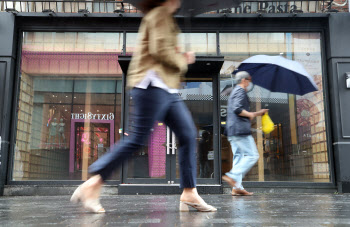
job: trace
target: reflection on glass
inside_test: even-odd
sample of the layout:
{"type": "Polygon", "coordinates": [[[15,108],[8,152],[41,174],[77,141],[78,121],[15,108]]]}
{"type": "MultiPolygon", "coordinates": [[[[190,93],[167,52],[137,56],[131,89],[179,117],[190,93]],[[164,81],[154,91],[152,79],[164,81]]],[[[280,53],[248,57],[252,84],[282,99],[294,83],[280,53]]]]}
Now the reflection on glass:
{"type": "MultiPolygon", "coordinates": [[[[183,83],[179,93],[192,115],[195,125],[198,131],[197,138],[197,178],[214,178],[214,160],[213,137],[213,87],[212,79],[208,77],[207,81],[188,81],[183,83]]],[[[176,164],[176,177],[179,178],[180,177],[179,170],[179,166],[178,157],[177,155],[176,164]]]]}
{"type": "Polygon", "coordinates": [[[182,52],[191,51],[195,52],[197,56],[198,55],[216,55],[217,53],[216,37],[216,33],[183,33],[179,34],[179,43],[178,43],[180,47],[182,52]]]}
{"type": "MultiPolygon", "coordinates": [[[[30,32],[25,32],[23,42],[20,90],[18,102],[18,113],[16,143],[13,172],[13,180],[84,180],[88,178],[87,170],[89,165],[109,149],[110,145],[119,137],[121,107],[121,71],[117,61],[118,54],[121,50],[122,44],[122,33],[30,32]]],[[[112,179],[119,179],[119,175],[114,175],[112,179]]]]}
{"type": "Polygon", "coordinates": [[[127,33],[126,36],[126,54],[129,55],[130,55],[134,52],[137,45],[137,37],[138,33],[127,33]]]}
{"type": "MultiPolygon", "coordinates": [[[[216,55],[217,53],[216,37],[216,33],[180,33],[178,39],[178,44],[180,48],[181,52],[189,51],[193,51],[198,55],[216,55]]],[[[126,51],[127,55],[131,55],[135,50],[137,42],[137,33],[127,33],[126,36],[126,51]]]]}
{"type": "MultiPolygon", "coordinates": [[[[326,135],[322,81],[321,46],[319,33],[226,33],[220,35],[220,46],[226,60],[222,68],[220,85],[221,123],[222,133],[225,125],[227,112],[227,100],[232,89],[233,80],[230,75],[242,60],[257,54],[276,55],[282,55],[287,58],[300,62],[314,79],[319,90],[302,96],[279,93],[272,93],[265,89],[256,86],[248,95],[251,102],[251,111],[257,111],[262,108],[270,109],[269,114],[275,125],[275,129],[272,133],[264,135],[261,130],[261,117],[252,121],[252,131],[258,147],[260,158],[258,162],[246,176],[244,180],[255,181],[293,181],[326,182],[330,181],[326,135]]],[[[222,172],[228,172],[232,165],[232,157],[229,144],[226,137],[222,134],[222,172]]]]}
{"type": "MultiPolygon", "coordinates": [[[[166,143],[170,140],[167,139],[170,135],[169,131],[164,123],[156,121],[154,125],[149,136],[148,140],[144,142],[144,146],[141,147],[138,151],[133,153],[131,158],[128,161],[128,168],[127,172],[128,178],[144,178],[165,179],[167,170],[166,163],[166,153],[168,144],[166,143]]],[[[129,130],[132,131],[134,123],[131,115],[129,123],[129,130]]],[[[132,113],[133,103],[131,98],[129,104],[130,109],[129,113],[132,113]]]]}

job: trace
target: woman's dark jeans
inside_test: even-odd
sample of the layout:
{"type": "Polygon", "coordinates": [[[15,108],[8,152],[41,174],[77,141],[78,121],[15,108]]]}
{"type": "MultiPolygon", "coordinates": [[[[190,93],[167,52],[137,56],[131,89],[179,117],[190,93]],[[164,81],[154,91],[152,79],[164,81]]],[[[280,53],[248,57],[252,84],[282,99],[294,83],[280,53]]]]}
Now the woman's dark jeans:
{"type": "Polygon", "coordinates": [[[196,187],[196,139],[197,131],[189,111],[184,103],[180,98],[178,94],[171,94],[159,88],[150,86],[146,89],[135,88],[131,90],[131,95],[134,106],[131,114],[132,126],[129,134],[112,147],[110,151],[100,158],[89,167],[89,172],[95,174],[100,174],[104,181],[108,179],[114,170],[120,166],[126,159],[130,157],[132,153],[139,150],[147,139],[156,120],[163,122],[175,133],[180,145],[178,155],[180,167],[180,188],[192,188],[196,187]]]}

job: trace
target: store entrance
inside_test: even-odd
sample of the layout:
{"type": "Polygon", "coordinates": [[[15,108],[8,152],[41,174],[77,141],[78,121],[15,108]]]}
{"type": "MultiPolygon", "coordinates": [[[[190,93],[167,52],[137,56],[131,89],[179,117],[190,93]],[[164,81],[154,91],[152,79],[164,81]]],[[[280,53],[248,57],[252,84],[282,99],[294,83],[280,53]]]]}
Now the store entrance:
{"type": "MultiPolygon", "coordinates": [[[[197,131],[197,147],[196,151],[197,163],[197,183],[205,185],[220,185],[219,140],[219,109],[216,107],[218,103],[218,74],[223,62],[221,58],[198,58],[196,64],[190,66],[189,71],[181,85],[179,91],[179,95],[189,109],[195,124],[197,131]]],[[[130,185],[147,185],[154,184],[173,185],[177,187],[180,181],[180,166],[178,158],[178,149],[179,145],[175,135],[163,122],[156,122],[152,128],[150,136],[141,150],[133,154],[132,158],[127,161],[124,166],[123,175],[125,185],[119,185],[130,189],[130,185]]],[[[120,188],[119,193],[123,192],[129,193],[120,188]]],[[[124,72],[123,64],[119,58],[121,66],[124,72]]],[[[125,100],[129,100],[128,96],[125,100]]],[[[132,109],[132,106],[127,107],[132,109]]],[[[129,101],[127,103],[131,105],[129,101]]]]}
{"type": "Polygon", "coordinates": [[[99,158],[104,154],[109,151],[110,147],[114,142],[114,132],[113,121],[92,121],[76,120],[72,120],[72,122],[74,133],[71,133],[73,139],[70,141],[75,144],[71,144],[70,157],[70,173],[72,178],[75,179],[87,180],[88,176],[88,167],[99,158]]]}
{"type": "MultiPolygon", "coordinates": [[[[190,112],[194,121],[197,131],[197,147],[196,151],[197,163],[197,181],[204,183],[216,184],[214,164],[216,160],[215,155],[218,151],[214,144],[215,131],[214,126],[214,101],[213,97],[214,89],[212,76],[204,78],[188,78],[183,82],[179,91],[179,95],[186,105],[190,112]]],[[[162,122],[156,122],[153,127],[149,138],[139,152],[134,153],[132,157],[127,163],[127,171],[126,183],[145,183],[178,184],[180,176],[180,167],[178,157],[178,150],[179,144],[174,132],[162,122]]]]}

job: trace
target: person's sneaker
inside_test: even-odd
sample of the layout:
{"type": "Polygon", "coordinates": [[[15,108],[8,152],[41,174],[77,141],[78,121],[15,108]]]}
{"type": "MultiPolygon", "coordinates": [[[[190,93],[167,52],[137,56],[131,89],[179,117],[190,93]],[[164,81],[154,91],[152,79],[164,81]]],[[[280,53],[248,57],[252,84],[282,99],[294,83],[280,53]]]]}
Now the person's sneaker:
{"type": "Polygon", "coordinates": [[[251,192],[249,192],[244,189],[232,189],[232,196],[251,196],[254,194],[251,192]]]}

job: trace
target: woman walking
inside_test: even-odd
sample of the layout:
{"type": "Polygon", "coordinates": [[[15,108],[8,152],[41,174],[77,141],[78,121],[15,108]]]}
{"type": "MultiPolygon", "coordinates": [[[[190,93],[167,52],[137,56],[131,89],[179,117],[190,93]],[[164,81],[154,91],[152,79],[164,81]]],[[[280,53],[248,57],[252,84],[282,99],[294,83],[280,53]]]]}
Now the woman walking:
{"type": "Polygon", "coordinates": [[[149,135],[155,121],[162,121],[175,133],[179,141],[180,185],[183,190],[180,200],[180,211],[188,211],[190,206],[200,211],[215,211],[217,209],[205,203],[196,190],[196,139],[197,131],[190,113],[184,103],[177,94],[181,77],[186,73],[188,64],[195,63],[194,53],[190,52],[183,54],[179,53],[177,45],[177,35],[180,31],[173,17],[174,13],[180,8],[181,0],[144,0],[141,5],[142,9],[145,14],[140,26],[139,33],[138,46],[131,61],[127,78],[127,82],[135,107],[131,114],[133,121],[132,129],[127,136],[112,148],[110,152],[99,159],[89,167],[89,172],[94,176],[78,187],[72,196],[71,201],[76,202],[81,201],[86,210],[98,213],[106,212],[99,201],[101,187],[113,172],[117,168],[134,152],[140,148],[149,135]]]}

